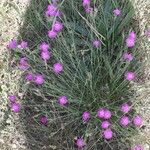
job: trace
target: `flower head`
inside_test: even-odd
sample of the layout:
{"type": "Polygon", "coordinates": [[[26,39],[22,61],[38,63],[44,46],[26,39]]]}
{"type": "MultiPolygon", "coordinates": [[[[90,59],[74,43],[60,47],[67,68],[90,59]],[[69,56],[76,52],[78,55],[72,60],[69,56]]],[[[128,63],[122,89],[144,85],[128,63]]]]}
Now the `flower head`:
{"type": "Polygon", "coordinates": [[[50,47],[49,44],[45,43],[47,42],[42,42],[39,47],[39,49],[43,52],[47,52],[50,47]]]}
{"type": "Polygon", "coordinates": [[[83,111],[82,117],[83,121],[87,122],[88,120],[89,122],[90,116],[90,112],[86,111],[84,113],[83,111]]]}
{"type": "Polygon", "coordinates": [[[28,42],[24,41],[23,40],[19,46],[18,44],[18,48],[25,49],[28,47],[28,42]]]}
{"type": "Polygon", "coordinates": [[[110,119],[112,115],[110,111],[111,110],[105,109],[104,110],[104,119],[110,119]]]}
{"type": "Polygon", "coordinates": [[[93,42],[93,46],[97,48],[101,45],[101,41],[99,40],[94,40],[93,42]]]}
{"type": "Polygon", "coordinates": [[[104,138],[108,140],[111,139],[112,139],[113,135],[113,133],[111,129],[106,129],[103,133],[104,138]]]}
{"type": "Polygon", "coordinates": [[[127,72],[125,74],[125,79],[129,81],[134,80],[135,76],[135,73],[131,71],[127,72]]]}
{"type": "Polygon", "coordinates": [[[26,57],[22,57],[20,60],[19,64],[19,68],[22,70],[27,70],[29,68],[28,59],[26,57]]]}
{"type": "Polygon", "coordinates": [[[54,31],[59,32],[63,29],[63,24],[61,22],[57,21],[53,24],[52,28],[54,31]]]}
{"type": "Polygon", "coordinates": [[[131,150],[144,150],[142,146],[141,145],[138,145],[134,146],[135,147],[131,150]]]}
{"type": "Polygon", "coordinates": [[[44,76],[40,74],[38,74],[34,76],[34,82],[39,85],[42,85],[43,84],[45,80],[44,81],[44,76]]]}
{"type": "Polygon", "coordinates": [[[85,10],[85,12],[89,14],[93,12],[93,8],[91,7],[86,7],[85,10]]]}
{"type": "Polygon", "coordinates": [[[60,96],[58,99],[58,103],[61,105],[66,105],[68,102],[68,98],[65,96],[60,96]]]}
{"type": "Polygon", "coordinates": [[[91,2],[91,0],[83,0],[82,3],[83,7],[89,7],[91,2]]]}
{"type": "Polygon", "coordinates": [[[143,121],[141,116],[138,115],[134,117],[133,120],[133,124],[136,126],[141,126],[143,121]]]}
{"type": "Polygon", "coordinates": [[[59,73],[61,73],[63,69],[63,68],[62,64],[58,62],[59,63],[55,63],[53,66],[53,71],[58,74],[59,73]]]}
{"type": "Polygon", "coordinates": [[[130,122],[129,117],[125,116],[123,116],[120,120],[120,125],[125,126],[127,126],[130,122]]]}
{"type": "Polygon", "coordinates": [[[9,97],[8,97],[10,101],[14,103],[14,101],[15,103],[17,98],[16,95],[9,95],[9,97]]]}
{"type": "Polygon", "coordinates": [[[85,145],[85,143],[83,139],[82,138],[78,138],[76,141],[76,146],[77,144],[78,148],[83,148],[85,145]]]}
{"type": "Polygon", "coordinates": [[[126,45],[128,48],[132,48],[135,44],[136,36],[135,32],[131,31],[133,32],[130,32],[126,40],[126,45]]]}
{"type": "Polygon", "coordinates": [[[134,39],[135,41],[136,37],[136,33],[133,31],[129,33],[128,38],[134,39]]]}
{"type": "Polygon", "coordinates": [[[12,49],[18,48],[17,47],[17,40],[15,39],[13,39],[8,43],[7,48],[12,49]]]}
{"type": "Polygon", "coordinates": [[[53,30],[49,30],[51,31],[48,31],[48,37],[51,39],[55,39],[57,35],[57,32],[53,30]]]}
{"type": "Polygon", "coordinates": [[[104,108],[102,108],[97,111],[97,116],[100,118],[104,118],[105,111],[104,108]]]}
{"type": "Polygon", "coordinates": [[[45,16],[56,16],[56,15],[58,11],[58,9],[56,5],[52,4],[48,5],[47,9],[45,14],[47,15],[45,16]]]}
{"type": "Polygon", "coordinates": [[[13,112],[18,113],[20,111],[21,107],[22,106],[18,103],[13,103],[11,106],[13,112]]]}
{"type": "Polygon", "coordinates": [[[113,12],[115,16],[119,16],[121,14],[121,10],[117,8],[113,10],[113,12]]]}
{"type": "Polygon", "coordinates": [[[121,111],[124,113],[128,113],[130,110],[130,105],[129,107],[128,103],[123,103],[121,106],[121,111]]]}
{"type": "Polygon", "coordinates": [[[127,53],[127,52],[123,54],[123,59],[130,62],[131,61],[132,61],[134,57],[133,56],[131,53],[127,53]]]}
{"type": "Polygon", "coordinates": [[[106,129],[111,125],[110,122],[106,121],[103,121],[101,125],[102,128],[105,129],[106,129]]]}
{"type": "Polygon", "coordinates": [[[41,54],[41,58],[46,61],[50,59],[51,55],[52,54],[48,51],[42,51],[41,54]]]}
{"type": "Polygon", "coordinates": [[[26,80],[29,81],[33,81],[34,77],[34,74],[32,73],[27,73],[25,77],[26,80]]]}
{"type": "Polygon", "coordinates": [[[48,122],[48,118],[47,117],[43,115],[43,116],[40,117],[40,123],[44,125],[46,125],[48,122]]]}

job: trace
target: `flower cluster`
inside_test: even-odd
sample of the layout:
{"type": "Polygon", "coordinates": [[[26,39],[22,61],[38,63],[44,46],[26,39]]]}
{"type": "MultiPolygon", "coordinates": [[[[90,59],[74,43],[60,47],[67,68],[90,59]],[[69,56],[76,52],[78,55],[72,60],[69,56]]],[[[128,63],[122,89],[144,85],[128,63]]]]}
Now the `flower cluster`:
{"type": "Polygon", "coordinates": [[[93,12],[93,8],[90,6],[91,0],[84,0],[82,1],[82,5],[84,8],[86,13],[92,13],[93,12]]]}
{"type": "Polygon", "coordinates": [[[16,95],[9,95],[8,98],[9,99],[11,108],[13,112],[18,113],[20,111],[21,107],[21,105],[20,104],[16,102],[17,98],[16,95]]]}

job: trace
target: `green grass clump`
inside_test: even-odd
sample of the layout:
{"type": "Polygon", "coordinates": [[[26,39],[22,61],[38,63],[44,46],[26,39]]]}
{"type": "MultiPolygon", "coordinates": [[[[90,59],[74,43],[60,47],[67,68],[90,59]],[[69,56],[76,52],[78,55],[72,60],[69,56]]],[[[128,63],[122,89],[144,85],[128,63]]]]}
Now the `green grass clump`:
{"type": "MultiPolygon", "coordinates": [[[[75,149],[74,141],[76,137],[83,137],[86,143],[85,149],[93,150],[102,149],[106,150],[113,149],[113,150],[128,149],[129,147],[128,139],[135,131],[132,125],[124,128],[119,125],[119,120],[122,115],[120,112],[120,105],[125,102],[129,102],[129,101],[133,94],[130,90],[130,82],[124,79],[124,75],[126,71],[131,70],[138,74],[138,68],[137,55],[136,48],[128,49],[125,44],[125,39],[129,31],[133,29],[133,22],[132,18],[134,13],[132,6],[129,1],[111,0],[101,1],[103,0],[94,0],[91,5],[96,8],[92,14],[86,14],[83,8],[80,0],[64,1],[59,2],[59,9],[65,14],[59,18],[64,25],[64,28],[55,40],[48,39],[47,32],[51,27],[53,23],[57,18],[55,17],[46,18],[44,15],[48,2],[44,1],[31,1],[30,7],[27,11],[26,17],[24,25],[21,29],[21,37],[29,41],[30,45],[29,49],[23,50],[17,50],[16,57],[24,56],[27,57],[29,61],[30,67],[28,71],[35,74],[39,73],[44,75],[45,81],[43,85],[38,86],[34,83],[27,83],[23,80],[23,90],[26,89],[25,102],[25,113],[22,117],[26,118],[27,131],[30,139],[32,139],[30,135],[34,136],[35,143],[34,148],[38,145],[42,146],[42,142],[46,145],[55,145],[57,150],[62,150],[64,149],[71,150],[75,149]],[[99,108],[107,108],[112,112],[111,127],[114,133],[114,136],[112,140],[105,140],[102,136],[102,130],[100,126],[102,120],[97,118],[96,113],[99,108]],[[52,57],[49,61],[45,62],[40,58],[39,44],[44,41],[51,45],[51,49],[52,57]],[[52,68],[54,63],[58,61],[63,64],[63,72],[58,75],[54,73],[52,68]],[[132,62],[127,62],[122,59],[123,52],[132,52],[135,58],[132,62]],[[67,96],[69,102],[67,106],[61,106],[58,102],[58,97],[63,95],[67,96]],[[84,123],[82,119],[82,113],[88,110],[91,114],[91,118],[88,123],[84,123]],[[39,122],[39,117],[42,115],[46,115],[49,119],[47,126],[41,126],[39,122]],[[93,47],[92,43],[94,39],[98,39],[102,41],[102,45],[98,48],[93,47]],[[121,16],[115,17],[112,11],[116,8],[121,8],[121,16]],[[28,121],[30,117],[33,118],[33,122],[28,121]]],[[[131,116],[135,112],[130,112],[131,116]]]]}

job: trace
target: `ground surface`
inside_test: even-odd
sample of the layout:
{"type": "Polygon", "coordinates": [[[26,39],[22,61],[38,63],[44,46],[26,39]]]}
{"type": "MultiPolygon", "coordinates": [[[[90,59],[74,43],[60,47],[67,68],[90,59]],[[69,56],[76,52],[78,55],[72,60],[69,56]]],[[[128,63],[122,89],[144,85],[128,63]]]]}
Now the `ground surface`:
{"type": "MultiPolygon", "coordinates": [[[[1,84],[0,93],[0,150],[28,150],[26,146],[26,138],[23,132],[24,128],[19,119],[19,116],[13,114],[13,113],[9,112],[7,94],[8,92],[17,93],[21,99],[23,93],[19,93],[19,80],[21,73],[17,68],[13,68],[13,70],[9,70],[9,64],[13,64],[13,60],[10,61],[9,56],[10,52],[5,48],[8,41],[14,37],[17,37],[19,34],[19,28],[23,23],[23,16],[25,12],[26,8],[29,3],[29,0],[1,0],[0,5],[0,86],[1,84]]],[[[145,150],[149,150],[150,148],[150,89],[150,38],[144,37],[144,33],[146,29],[150,28],[150,0],[135,0],[132,1],[136,11],[136,15],[135,19],[139,22],[141,33],[141,37],[139,40],[141,44],[138,50],[143,51],[144,55],[143,59],[142,59],[144,67],[143,71],[144,79],[138,82],[139,83],[134,83],[133,87],[136,92],[135,97],[137,113],[138,112],[143,115],[144,121],[144,129],[140,129],[137,137],[133,137],[132,140],[134,144],[139,143],[143,145],[145,150]]]]}

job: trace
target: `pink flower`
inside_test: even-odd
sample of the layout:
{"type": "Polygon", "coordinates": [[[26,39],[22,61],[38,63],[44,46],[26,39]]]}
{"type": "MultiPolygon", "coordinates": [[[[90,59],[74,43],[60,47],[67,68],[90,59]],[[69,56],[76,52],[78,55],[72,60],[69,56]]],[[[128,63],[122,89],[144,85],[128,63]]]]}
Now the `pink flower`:
{"type": "Polygon", "coordinates": [[[145,31],[145,35],[148,37],[150,37],[150,29],[149,29],[145,31]]]}
{"type": "Polygon", "coordinates": [[[113,133],[111,129],[106,129],[103,133],[104,138],[108,140],[111,139],[112,139],[113,135],[113,133]]]}
{"type": "Polygon", "coordinates": [[[112,115],[110,111],[108,109],[104,109],[104,119],[110,119],[112,115]]]}
{"type": "Polygon", "coordinates": [[[44,125],[46,125],[48,122],[48,118],[47,117],[43,115],[43,116],[40,117],[40,123],[44,125]]]}
{"type": "Polygon", "coordinates": [[[12,49],[18,48],[17,47],[17,40],[16,39],[12,39],[7,46],[7,48],[12,49]]]}
{"type": "Polygon", "coordinates": [[[39,47],[41,51],[45,52],[46,51],[47,52],[50,47],[49,44],[45,43],[47,42],[42,42],[39,47]]]}
{"type": "Polygon", "coordinates": [[[21,107],[22,106],[18,103],[13,103],[11,106],[13,112],[18,113],[20,111],[21,107]]]}
{"type": "Polygon", "coordinates": [[[19,68],[22,70],[27,70],[29,68],[28,59],[26,57],[22,57],[24,58],[21,58],[19,64],[19,68]]]}
{"type": "Polygon", "coordinates": [[[103,108],[99,109],[97,112],[97,116],[100,118],[104,118],[104,116],[105,112],[103,108]]]}
{"type": "Polygon", "coordinates": [[[93,8],[91,7],[86,7],[85,10],[85,12],[89,14],[93,12],[93,8]]]}
{"type": "Polygon", "coordinates": [[[125,74],[125,79],[129,81],[134,80],[135,76],[135,73],[131,71],[130,71],[126,73],[125,74]]]}
{"type": "Polygon", "coordinates": [[[68,102],[68,100],[66,96],[60,96],[58,99],[59,104],[62,105],[66,105],[68,102]]]}
{"type": "Polygon", "coordinates": [[[50,59],[51,56],[49,51],[44,51],[42,52],[41,53],[41,58],[46,61],[50,59]]]}
{"type": "Polygon", "coordinates": [[[58,9],[56,5],[52,4],[48,5],[46,12],[46,16],[56,16],[56,15],[58,11],[58,9]]]}
{"type": "Polygon", "coordinates": [[[127,52],[123,54],[123,56],[124,60],[129,61],[129,62],[133,60],[133,55],[131,53],[127,53],[127,52]]]}
{"type": "Polygon", "coordinates": [[[142,146],[141,145],[137,145],[131,150],[144,150],[142,146]]]}
{"type": "Polygon", "coordinates": [[[101,41],[99,40],[94,40],[93,42],[93,46],[97,48],[101,45],[101,41]]]}
{"type": "Polygon", "coordinates": [[[105,129],[106,129],[111,125],[110,122],[106,121],[103,121],[101,125],[102,128],[105,129]]]}
{"type": "Polygon", "coordinates": [[[17,97],[14,95],[9,95],[9,97],[8,97],[10,101],[14,103],[15,102],[16,102],[17,97]]]}
{"type": "Polygon", "coordinates": [[[115,16],[119,16],[121,14],[121,10],[117,8],[113,10],[113,12],[115,16]]]}
{"type": "Polygon", "coordinates": [[[120,120],[120,125],[125,126],[127,126],[130,122],[129,117],[125,116],[123,116],[120,120]]]}
{"type": "Polygon", "coordinates": [[[76,144],[78,147],[79,148],[83,148],[85,145],[85,143],[83,139],[82,138],[78,138],[76,142],[76,144]]]}
{"type": "Polygon", "coordinates": [[[90,5],[91,0],[83,0],[82,3],[83,7],[91,6],[90,5]]]}
{"type": "Polygon", "coordinates": [[[25,49],[28,47],[28,42],[24,41],[23,40],[19,46],[18,44],[18,48],[25,49]]]}
{"type": "Polygon", "coordinates": [[[143,121],[141,116],[138,115],[134,117],[133,120],[133,124],[136,126],[141,126],[143,121]]]}
{"type": "Polygon", "coordinates": [[[130,105],[129,107],[128,103],[125,103],[121,105],[121,111],[124,113],[128,113],[130,110],[130,105]]]}
{"type": "Polygon", "coordinates": [[[136,36],[135,32],[131,31],[133,32],[130,32],[126,40],[126,45],[128,48],[132,48],[135,44],[136,36]]]}
{"type": "Polygon", "coordinates": [[[63,68],[62,64],[58,62],[59,63],[55,63],[53,66],[53,71],[58,74],[59,73],[61,73],[63,69],[63,68]]]}
{"type": "Polygon", "coordinates": [[[51,31],[48,31],[48,36],[51,40],[52,39],[56,38],[57,34],[57,32],[53,30],[49,30],[51,31]]]}
{"type": "Polygon", "coordinates": [[[89,122],[90,117],[90,113],[86,111],[84,113],[83,111],[82,117],[83,121],[87,122],[88,120],[89,122]]]}
{"type": "Polygon", "coordinates": [[[34,76],[34,82],[39,85],[42,85],[43,84],[45,80],[44,81],[44,76],[40,74],[38,74],[34,76]]]}
{"type": "Polygon", "coordinates": [[[57,21],[56,21],[52,27],[53,30],[57,32],[60,32],[63,28],[63,24],[61,22],[57,21]]]}
{"type": "Polygon", "coordinates": [[[27,73],[25,77],[26,80],[29,81],[33,81],[34,77],[34,74],[32,73],[27,73]]]}

